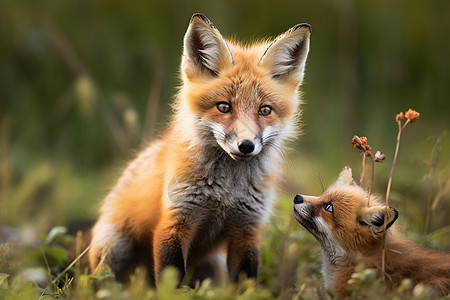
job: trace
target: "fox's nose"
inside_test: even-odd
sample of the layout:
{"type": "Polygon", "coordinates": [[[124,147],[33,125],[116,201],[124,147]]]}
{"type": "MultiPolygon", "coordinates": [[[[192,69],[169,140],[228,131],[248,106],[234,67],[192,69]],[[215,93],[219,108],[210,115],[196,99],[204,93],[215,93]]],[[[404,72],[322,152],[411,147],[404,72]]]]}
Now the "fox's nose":
{"type": "Polygon", "coordinates": [[[302,195],[298,194],[294,197],[294,204],[300,204],[304,202],[304,199],[302,195]]]}
{"type": "Polygon", "coordinates": [[[248,154],[254,151],[255,147],[255,145],[252,141],[245,139],[247,140],[243,140],[239,145],[238,148],[241,153],[248,154]]]}

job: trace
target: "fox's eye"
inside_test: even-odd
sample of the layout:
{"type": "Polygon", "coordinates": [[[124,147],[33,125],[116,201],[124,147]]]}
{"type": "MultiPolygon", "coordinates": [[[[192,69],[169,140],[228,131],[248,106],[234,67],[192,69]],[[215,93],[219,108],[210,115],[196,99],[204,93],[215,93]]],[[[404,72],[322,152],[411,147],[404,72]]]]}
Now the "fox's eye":
{"type": "Polygon", "coordinates": [[[221,112],[224,113],[230,113],[231,111],[231,105],[225,102],[220,102],[216,104],[217,109],[221,112]]]}
{"type": "Polygon", "coordinates": [[[260,115],[266,116],[270,114],[272,110],[271,106],[267,105],[263,105],[265,106],[260,107],[259,112],[260,115]]]}
{"type": "Polygon", "coordinates": [[[334,210],[333,211],[333,206],[331,202],[327,202],[329,203],[324,203],[323,206],[325,210],[332,213],[334,210]]]}

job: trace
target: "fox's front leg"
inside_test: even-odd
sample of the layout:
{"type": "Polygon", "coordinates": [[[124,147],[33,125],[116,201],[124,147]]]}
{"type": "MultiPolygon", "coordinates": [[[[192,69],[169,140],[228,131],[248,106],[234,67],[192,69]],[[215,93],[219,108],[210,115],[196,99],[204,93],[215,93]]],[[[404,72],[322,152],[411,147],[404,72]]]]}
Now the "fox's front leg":
{"type": "Polygon", "coordinates": [[[163,224],[156,229],[154,233],[153,246],[154,244],[153,252],[154,258],[155,276],[156,282],[159,282],[161,273],[166,267],[171,266],[175,267],[179,273],[180,283],[186,273],[186,262],[188,247],[189,249],[190,233],[186,225],[180,224],[172,224],[163,222],[163,224]]]}
{"type": "Polygon", "coordinates": [[[258,273],[259,259],[260,229],[256,230],[246,231],[242,232],[237,230],[230,235],[228,243],[228,249],[227,264],[229,277],[232,282],[237,282],[241,273],[245,275],[249,278],[256,278],[258,273]]]}

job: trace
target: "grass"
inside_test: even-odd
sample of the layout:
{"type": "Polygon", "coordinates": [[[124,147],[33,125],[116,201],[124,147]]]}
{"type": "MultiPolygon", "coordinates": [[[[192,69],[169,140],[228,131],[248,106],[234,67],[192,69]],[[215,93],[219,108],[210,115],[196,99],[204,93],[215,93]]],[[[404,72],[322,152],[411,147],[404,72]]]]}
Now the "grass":
{"type": "MultiPolygon", "coordinates": [[[[270,223],[265,227],[261,249],[261,260],[259,278],[257,283],[251,280],[243,280],[236,285],[228,284],[216,287],[208,280],[193,289],[187,288],[177,289],[177,277],[174,269],[165,270],[158,290],[147,286],[142,270],[138,270],[127,287],[114,281],[111,273],[108,269],[98,276],[89,275],[78,266],[78,259],[67,262],[68,244],[80,244],[80,239],[68,234],[65,227],[54,227],[47,233],[42,235],[38,243],[20,246],[9,244],[0,244],[0,299],[51,299],[56,298],[79,299],[174,299],[180,297],[187,299],[332,299],[331,295],[324,288],[320,273],[320,246],[291,216],[291,199],[282,198],[270,223]]],[[[413,287],[407,279],[396,291],[385,291],[382,283],[372,270],[367,270],[360,266],[348,284],[352,299],[377,299],[381,298],[404,299],[431,299],[432,292],[424,286],[413,287]]],[[[82,250],[78,245],[78,254],[82,250]]]]}

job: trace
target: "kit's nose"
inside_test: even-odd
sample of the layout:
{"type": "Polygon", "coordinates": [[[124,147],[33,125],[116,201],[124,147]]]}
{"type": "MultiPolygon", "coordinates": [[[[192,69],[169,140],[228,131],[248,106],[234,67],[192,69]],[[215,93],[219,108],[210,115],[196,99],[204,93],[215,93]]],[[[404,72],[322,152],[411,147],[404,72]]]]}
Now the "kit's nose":
{"type": "Polygon", "coordinates": [[[304,202],[304,199],[302,195],[298,194],[294,197],[294,204],[300,204],[304,202]]]}

